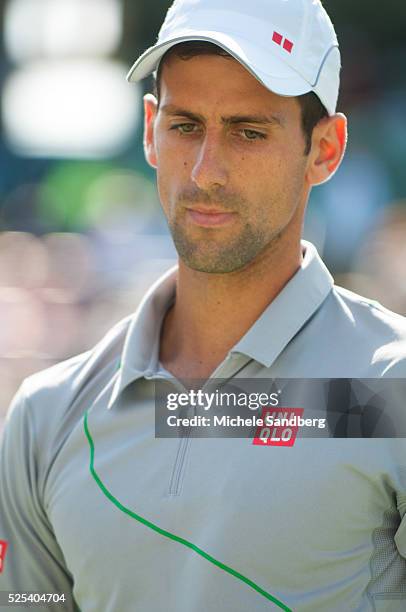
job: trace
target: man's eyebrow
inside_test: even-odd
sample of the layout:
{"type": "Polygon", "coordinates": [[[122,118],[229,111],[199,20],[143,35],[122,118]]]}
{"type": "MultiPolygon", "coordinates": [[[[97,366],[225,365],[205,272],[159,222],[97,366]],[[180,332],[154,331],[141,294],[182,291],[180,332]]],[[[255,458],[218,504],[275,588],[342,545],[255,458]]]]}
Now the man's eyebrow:
{"type": "Polygon", "coordinates": [[[225,117],[222,119],[224,123],[230,124],[249,123],[268,125],[277,124],[283,127],[284,121],[280,116],[276,115],[266,115],[262,114],[260,115],[237,115],[229,117],[225,117]]]}
{"type": "MultiPolygon", "coordinates": [[[[285,122],[279,115],[271,115],[261,114],[259,115],[235,115],[226,117],[222,117],[222,123],[230,125],[244,123],[271,125],[277,124],[283,126],[285,122]]],[[[162,112],[168,115],[186,117],[194,121],[204,121],[204,117],[202,115],[194,113],[185,109],[168,104],[160,108],[162,112]]]]}
{"type": "Polygon", "coordinates": [[[176,106],[169,104],[163,106],[160,108],[161,112],[166,113],[164,114],[175,116],[186,117],[194,121],[204,121],[204,117],[198,114],[196,114],[176,106]]]}

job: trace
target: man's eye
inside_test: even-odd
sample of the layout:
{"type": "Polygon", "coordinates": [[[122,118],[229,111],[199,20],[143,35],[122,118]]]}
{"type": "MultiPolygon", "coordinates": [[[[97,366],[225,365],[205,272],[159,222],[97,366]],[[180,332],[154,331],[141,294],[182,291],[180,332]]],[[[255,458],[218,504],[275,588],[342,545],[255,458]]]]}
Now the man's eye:
{"type": "Polygon", "coordinates": [[[249,129],[243,129],[242,132],[243,135],[246,140],[250,140],[251,141],[264,139],[266,138],[265,134],[262,133],[255,130],[249,129]]]}
{"type": "Polygon", "coordinates": [[[188,123],[183,123],[185,124],[181,124],[173,125],[171,129],[175,130],[181,133],[182,134],[189,134],[193,133],[198,130],[197,129],[197,125],[196,124],[188,123]]]}

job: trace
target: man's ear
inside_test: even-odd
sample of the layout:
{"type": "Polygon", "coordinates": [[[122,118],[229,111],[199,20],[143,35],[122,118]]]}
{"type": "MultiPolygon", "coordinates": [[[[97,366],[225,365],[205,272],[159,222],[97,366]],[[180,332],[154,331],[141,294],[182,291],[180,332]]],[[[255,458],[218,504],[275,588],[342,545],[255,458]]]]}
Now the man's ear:
{"type": "Polygon", "coordinates": [[[154,138],[154,129],[156,116],[158,107],[158,103],[156,97],[151,94],[146,94],[144,97],[144,152],[146,160],[153,168],[157,168],[157,162],[154,138]]]}
{"type": "Polygon", "coordinates": [[[312,139],[312,147],[309,155],[308,168],[306,176],[309,184],[313,186],[322,184],[331,178],[337,170],[343,158],[347,143],[347,119],[342,113],[338,113],[332,116],[324,118],[314,128],[312,139]]]}

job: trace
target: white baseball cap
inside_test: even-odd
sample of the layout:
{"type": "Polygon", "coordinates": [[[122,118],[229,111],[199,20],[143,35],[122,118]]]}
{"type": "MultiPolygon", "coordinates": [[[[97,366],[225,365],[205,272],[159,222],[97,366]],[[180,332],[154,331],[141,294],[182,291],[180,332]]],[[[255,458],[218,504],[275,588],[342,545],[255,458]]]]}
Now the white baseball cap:
{"type": "Polygon", "coordinates": [[[341,61],[336,34],[331,21],[319,0],[175,0],[168,12],[155,45],[144,52],[134,64],[127,76],[128,81],[139,81],[155,71],[165,53],[173,46],[186,41],[208,41],[222,48],[237,60],[267,88],[277,94],[284,96],[299,96],[312,91],[318,96],[330,115],[335,113],[339,90],[341,61]]]}

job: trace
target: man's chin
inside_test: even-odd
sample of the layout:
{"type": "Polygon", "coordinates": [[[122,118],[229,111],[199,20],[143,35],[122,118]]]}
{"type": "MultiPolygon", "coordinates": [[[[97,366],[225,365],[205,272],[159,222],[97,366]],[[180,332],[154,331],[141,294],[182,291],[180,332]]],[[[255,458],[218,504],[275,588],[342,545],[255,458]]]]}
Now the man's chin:
{"type": "Polygon", "coordinates": [[[236,256],[236,252],[224,254],[220,254],[213,258],[213,254],[208,255],[186,252],[178,248],[178,253],[179,257],[185,266],[192,270],[199,272],[216,275],[222,275],[240,271],[249,265],[253,258],[252,257],[244,258],[236,256]]]}
{"type": "Polygon", "coordinates": [[[218,238],[214,240],[209,238],[192,239],[183,233],[172,231],[172,235],[177,252],[184,265],[195,271],[210,274],[229,274],[242,270],[251,264],[257,257],[262,250],[264,241],[263,236],[255,236],[251,231],[247,231],[236,239],[221,242],[218,238]]]}

